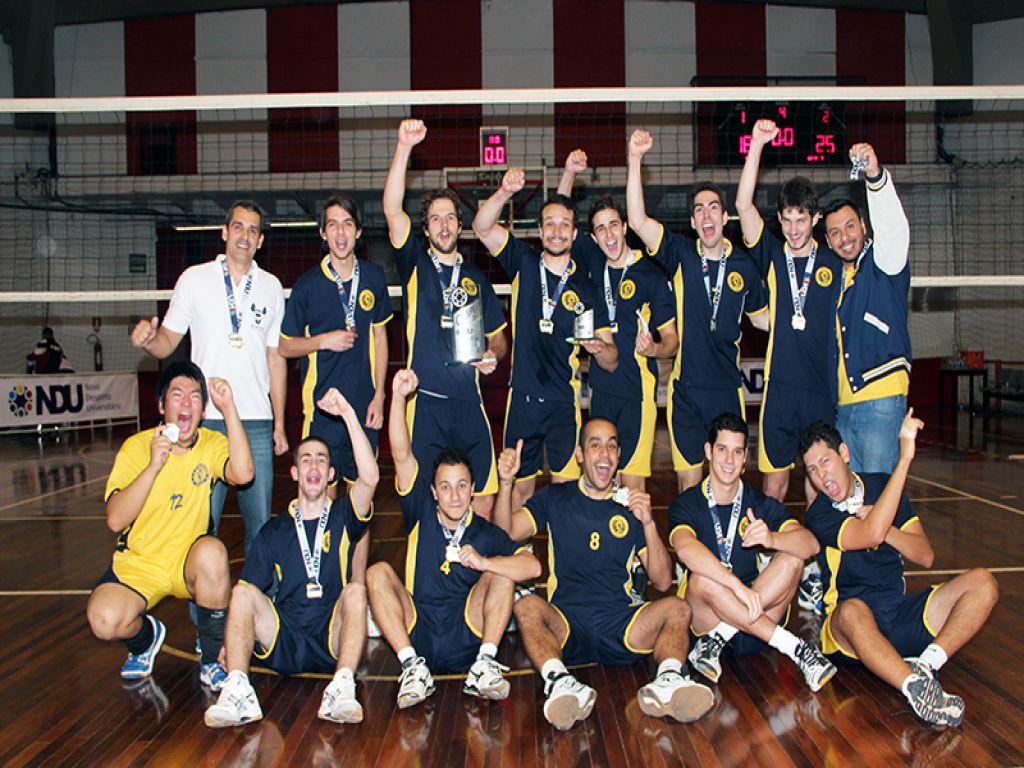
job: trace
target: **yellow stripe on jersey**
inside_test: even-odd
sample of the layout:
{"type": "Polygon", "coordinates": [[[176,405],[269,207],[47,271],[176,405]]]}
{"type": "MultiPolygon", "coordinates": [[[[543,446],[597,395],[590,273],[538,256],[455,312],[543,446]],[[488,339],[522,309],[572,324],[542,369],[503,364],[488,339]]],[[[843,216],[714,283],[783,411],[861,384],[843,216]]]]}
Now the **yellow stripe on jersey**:
{"type": "Polygon", "coordinates": [[[418,521],[410,531],[407,543],[407,548],[405,572],[405,586],[410,595],[414,595],[416,555],[418,547],[420,523],[418,521]]]}

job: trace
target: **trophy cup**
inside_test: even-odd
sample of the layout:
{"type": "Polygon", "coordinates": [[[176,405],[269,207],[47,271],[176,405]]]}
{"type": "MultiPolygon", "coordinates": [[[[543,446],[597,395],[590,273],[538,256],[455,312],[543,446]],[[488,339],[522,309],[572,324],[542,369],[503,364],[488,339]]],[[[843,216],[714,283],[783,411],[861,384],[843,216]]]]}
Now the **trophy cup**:
{"type": "Polygon", "coordinates": [[[475,301],[455,310],[453,317],[454,322],[452,331],[453,335],[454,362],[465,364],[481,361],[486,348],[485,338],[483,329],[482,306],[482,301],[475,301]]]}
{"type": "Polygon", "coordinates": [[[570,343],[577,343],[594,339],[594,313],[593,309],[586,309],[582,302],[578,302],[574,309],[575,314],[573,332],[573,336],[566,340],[570,343]]]}

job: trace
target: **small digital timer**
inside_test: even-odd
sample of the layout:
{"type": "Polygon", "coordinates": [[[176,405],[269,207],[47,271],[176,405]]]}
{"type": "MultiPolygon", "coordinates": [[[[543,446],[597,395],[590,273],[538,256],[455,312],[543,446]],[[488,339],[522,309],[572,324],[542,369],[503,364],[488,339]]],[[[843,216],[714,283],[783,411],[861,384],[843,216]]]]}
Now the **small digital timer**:
{"type": "Polygon", "coordinates": [[[508,163],[508,127],[480,127],[480,167],[506,167],[508,163]]]}

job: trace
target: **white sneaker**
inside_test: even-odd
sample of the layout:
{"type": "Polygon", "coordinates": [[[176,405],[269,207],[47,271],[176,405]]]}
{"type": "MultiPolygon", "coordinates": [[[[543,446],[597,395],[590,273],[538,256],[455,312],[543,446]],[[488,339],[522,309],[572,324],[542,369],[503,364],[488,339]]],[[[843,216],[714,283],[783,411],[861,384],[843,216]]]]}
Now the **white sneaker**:
{"type": "Polygon", "coordinates": [[[217,728],[240,725],[262,719],[262,712],[255,691],[247,678],[240,675],[229,675],[220,693],[217,702],[206,710],[204,720],[208,727],[217,728]]]}
{"type": "Polygon", "coordinates": [[[836,673],[838,669],[819,651],[808,643],[801,641],[797,649],[797,664],[811,690],[817,693],[836,673]]]}
{"type": "Polygon", "coordinates": [[[433,693],[435,689],[432,677],[423,657],[418,657],[403,669],[399,681],[398,703],[399,709],[405,709],[423,701],[433,693]]]}
{"type": "Polygon", "coordinates": [[[650,683],[638,690],[637,697],[640,708],[646,715],[653,717],[670,717],[681,723],[693,722],[710,710],[714,703],[714,695],[711,689],[675,671],[665,671],[659,675],[650,683]]]}
{"type": "Polygon", "coordinates": [[[325,689],[317,716],[321,719],[338,723],[360,723],[363,719],[363,709],[356,698],[354,678],[350,675],[335,676],[325,689]]]}
{"type": "Polygon", "coordinates": [[[695,670],[712,682],[718,683],[722,670],[720,655],[727,643],[722,636],[715,632],[711,632],[698,638],[691,649],[687,659],[695,670]]]}
{"type": "Polygon", "coordinates": [[[508,697],[510,689],[510,684],[503,676],[503,672],[507,672],[510,668],[500,664],[492,657],[488,655],[480,655],[469,670],[464,687],[464,693],[482,698],[494,700],[502,700],[508,697]]]}
{"type": "Polygon", "coordinates": [[[569,673],[545,682],[546,701],[543,708],[545,719],[558,730],[565,731],[572,727],[576,722],[584,720],[590,715],[596,701],[596,691],[590,687],[583,684],[569,673]]]}
{"type": "Polygon", "coordinates": [[[379,627],[376,623],[369,605],[367,605],[367,637],[370,639],[378,639],[382,637],[382,633],[379,627]]]}

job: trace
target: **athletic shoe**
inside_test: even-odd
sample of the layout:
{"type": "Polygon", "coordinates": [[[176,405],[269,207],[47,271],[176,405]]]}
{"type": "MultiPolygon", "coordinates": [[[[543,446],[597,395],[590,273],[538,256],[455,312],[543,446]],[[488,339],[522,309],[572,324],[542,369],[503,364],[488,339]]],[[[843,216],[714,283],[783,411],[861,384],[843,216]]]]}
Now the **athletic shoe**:
{"type": "Polygon", "coordinates": [[[374,620],[372,612],[369,605],[367,605],[367,637],[370,639],[378,639],[382,637],[381,630],[374,620]]]}
{"type": "Polygon", "coordinates": [[[398,705],[400,709],[405,709],[423,701],[433,693],[435,689],[434,682],[426,663],[424,657],[418,657],[407,666],[403,668],[399,681],[400,685],[398,696],[398,705]]]}
{"type": "Polygon", "coordinates": [[[904,660],[911,669],[912,673],[924,677],[937,681],[937,674],[935,670],[917,657],[905,657],[904,660]]]}
{"type": "Polygon", "coordinates": [[[328,685],[324,692],[318,714],[318,718],[338,723],[360,723],[363,719],[363,709],[356,698],[354,678],[350,675],[336,675],[328,685]]]}
{"type": "Polygon", "coordinates": [[[712,682],[718,683],[722,670],[720,655],[727,642],[718,633],[711,632],[698,638],[688,656],[689,661],[693,668],[712,682]]]}
{"type": "Polygon", "coordinates": [[[964,718],[965,704],[961,697],[945,693],[937,681],[914,673],[905,684],[906,697],[916,715],[922,720],[932,725],[947,726],[959,726],[964,718]]]}
{"type": "Polygon", "coordinates": [[[648,716],[659,718],[670,717],[681,723],[693,722],[710,710],[714,703],[714,694],[709,687],[692,681],[689,677],[673,670],[667,670],[658,675],[653,681],[638,690],[637,698],[641,711],[648,716]]]}
{"type": "Polygon", "coordinates": [[[837,672],[836,668],[818,649],[801,640],[797,648],[796,657],[797,666],[803,674],[808,685],[813,692],[819,691],[837,672]]]}
{"type": "Polygon", "coordinates": [[[208,663],[199,663],[199,676],[201,684],[209,688],[213,691],[218,691],[222,690],[226,682],[228,676],[226,672],[219,662],[216,661],[208,663]]]}
{"type": "Polygon", "coordinates": [[[229,676],[222,689],[216,703],[207,709],[204,715],[204,721],[208,727],[217,728],[240,725],[260,720],[263,715],[255,691],[247,678],[240,675],[229,676]]]}
{"type": "Polygon", "coordinates": [[[636,607],[643,605],[646,601],[647,590],[649,579],[647,572],[638,558],[634,560],[631,571],[632,585],[630,592],[631,606],[636,607]]]}
{"type": "Polygon", "coordinates": [[[151,675],[155,659],[166,637],[166,630],[165,625],[153,616],[146,614],[145,619],[151,623],[153,634],[153,638],[149,647],[143,652],[137,655],[129,653],[128,657],[121,669],[121,678],[128,680],[142,679],[151,675]]]}
{"type": "Polygon", "coordinates": [[[798,604],[800,608],[813,612],[818,615],[824,615],[824,590],[820,573],[814,572],[808,573],[806,571],[799,585],[798,594],[798,604]]]}
{"type": "Polygon", "coordinates": [[[577,722],[586,719],[590,714],[596,701],[596,691],[590,687],[583,684],[570,674],[566,673],[556,678],[547,680],[545,684],[546,699],[543,710],[547,721],[560,731],[568,730],[577,722]]]}
{"type": "Polygon", "coordinates": [[[482,698],[494,700],[502,700],[508,697],[510,689],[510,684],[503,676],[503,672],[507,672],[509,667],[499,664],[492,656],[480,654],[469,670],[463,690],[464,693],[482,698]]]}

